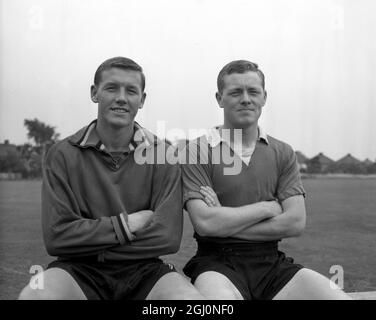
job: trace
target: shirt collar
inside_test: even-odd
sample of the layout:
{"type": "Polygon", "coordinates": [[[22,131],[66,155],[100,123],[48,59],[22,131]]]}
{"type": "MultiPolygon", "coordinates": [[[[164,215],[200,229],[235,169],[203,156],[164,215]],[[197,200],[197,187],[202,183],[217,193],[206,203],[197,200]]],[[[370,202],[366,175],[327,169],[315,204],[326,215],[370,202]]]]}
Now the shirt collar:
{"type": "MultiPolygon", "coordinates": [[[[76,134],[71,137],[70,141],[76,145],[83,148],[92,147],[101,150],[105,150],[105,147],[100,138],[96,129],[97,121],[98,120],[94,120],[86,127],[77,132],[76,134]]],[[[152,145],[159,144],[160,140],[150,132],[143,128],[136,122],[134,122],[134,133],[130,142],[129,146],[129,150],[132,151],[141,146],[148,147],[152,145]]]]}
{"type": "MultiPolygon", "coordinates": [[[[216,127],[209,129],[208,133],[206,135],[208,142],[211,146],[212,147],[216,147],[220,142],[224,142],[228,143],[220,134],[219,132],[220,126],[216,126],[216,127]]],[[[259,126],[258,127],[258,131],[259,135],[257,141],[263,141],[268,145],[269,143],[266,132],[259,126]]]]}

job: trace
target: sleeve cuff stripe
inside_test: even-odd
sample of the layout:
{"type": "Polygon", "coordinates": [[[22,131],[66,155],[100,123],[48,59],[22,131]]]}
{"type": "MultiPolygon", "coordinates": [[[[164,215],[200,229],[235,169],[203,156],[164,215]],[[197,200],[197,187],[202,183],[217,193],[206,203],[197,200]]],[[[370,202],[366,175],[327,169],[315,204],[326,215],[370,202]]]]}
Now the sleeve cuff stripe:
{"type": "Polygon", "coordinates": [[[121,231],[119,223],[115,216],[112,216],[111,218],[115,232],[119,241],[121,245],[123,245],[127,242],[123,235],[122,231],[121,231]]]}
{"type": "Polygon", "coordinates": [[[126,221],[125,220],[123,213],[121,213],[120,216],[122,223],[123,226],[129,240],[130,241],[132,241],[134,238],[134,236],[130,231],[128,227],[128,225],[126,221]]]}
{"type": "Polygon", "coordinates": [[[126,232],[120,216],[119,214],[118,216],[116,216],[117,219],[120,226],[120,229],[123,235],[127,242],[131,241],[130,240],[128,237],[127,233],[126,232]]]}

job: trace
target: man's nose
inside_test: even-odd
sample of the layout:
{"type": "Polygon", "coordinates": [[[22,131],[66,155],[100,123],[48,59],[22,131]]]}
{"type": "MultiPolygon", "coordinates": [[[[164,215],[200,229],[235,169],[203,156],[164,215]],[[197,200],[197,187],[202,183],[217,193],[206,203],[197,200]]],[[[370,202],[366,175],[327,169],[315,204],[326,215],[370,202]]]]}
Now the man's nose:
{"type": "Polygon", "coordinates": [[[251,103],[251,98],[249,94],[247,93],[249,92],[244,91],[241,97],[241,104],[243,104],[247,105],[251,103]]]}
{"type": "Polygon", "coordinates": [[[126,102],[126,92],[124,88],[120,88],[120,89],[116,98],[117,103],[125,104],[126,102]]]}

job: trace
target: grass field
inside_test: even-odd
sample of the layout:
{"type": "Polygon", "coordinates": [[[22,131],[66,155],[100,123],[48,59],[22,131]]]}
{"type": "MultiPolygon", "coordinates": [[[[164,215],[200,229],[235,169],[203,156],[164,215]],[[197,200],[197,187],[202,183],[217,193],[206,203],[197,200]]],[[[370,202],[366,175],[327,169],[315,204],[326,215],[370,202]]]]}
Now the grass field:
{"type": "MultiPolygon", "coordinates": [[[[305,233],[300,238],[284,239],[279,247],[296,261],[331,278],[330,267],[334,265],[340,265],[344,268],[345,291],[376,291],[376,247],[376,179],[304,179],[303,181],[307,194],[306,202],[307,208],[307,225],[305,233]]],[[[43,245],[40,221],[40,181],[0,181],[0,299],[15,299],[22,288],[29,281],[30,275],[29,270],[32,265],[40,265],[44,267],[54,258],[47,255],[43,245]]],[[[196,245],[192,237],[192,226],[186,218],[183,239],[180,251],[176,254],[163,257],[168,261],[174,263],[180,271],[186,261],[195,253],[196,245]]]]}

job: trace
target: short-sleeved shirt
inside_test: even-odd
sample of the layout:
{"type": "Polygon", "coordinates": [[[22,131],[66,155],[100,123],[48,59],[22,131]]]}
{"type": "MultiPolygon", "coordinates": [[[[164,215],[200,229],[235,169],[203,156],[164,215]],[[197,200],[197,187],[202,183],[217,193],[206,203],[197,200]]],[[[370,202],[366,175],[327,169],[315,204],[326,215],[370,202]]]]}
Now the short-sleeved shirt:
{"type": "MultiPolygon", "coordinates": [[[[222,206],[233,207],[238,207],[263,201],[276,200],[280,202],[292,196],[299,195],[306,196],[302,183],[295,153],[291,146],[266,134],[259,127],[259,136],[248,164],[244,162],[238,154],[231,149],[229,143],[219,135],[218,127],[207,134],[190,142],[187,146],[185,155],[186,160],[182,165],[182,174],[184,195],[183,196],[184,206],[190,199],[205,199],[199,191],[201,186],[209,186],[214,190],[222,206]]],[[[201,237],[195,232],[195,237],[201,241],[210,241],[230,243],[237,242],[249,242],[249,241],[232,238],[201,237]]]]}

